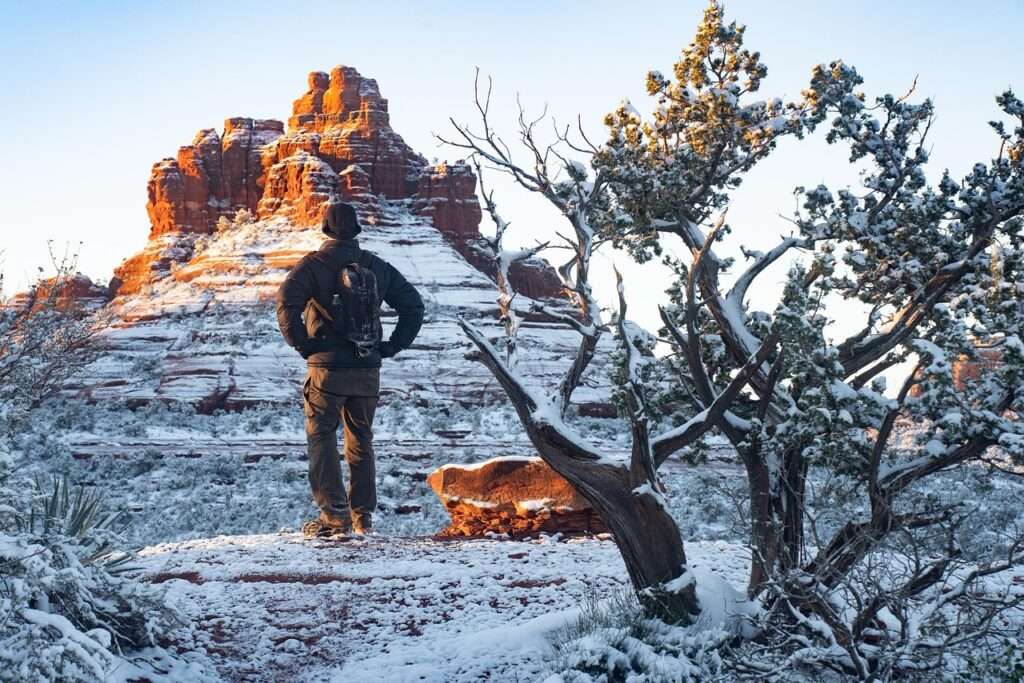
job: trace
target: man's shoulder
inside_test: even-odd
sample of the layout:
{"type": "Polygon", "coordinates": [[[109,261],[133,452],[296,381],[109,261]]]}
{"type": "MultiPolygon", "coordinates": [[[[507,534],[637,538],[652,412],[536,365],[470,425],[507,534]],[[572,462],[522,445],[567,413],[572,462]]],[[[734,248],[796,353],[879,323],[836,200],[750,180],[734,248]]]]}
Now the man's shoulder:
{"type": "Polygon", "coordinates": [[[322,250],[315,250],[307,253],[298,261],[294,267],[295,269],[302,268],[307,268],[314,265],[324,265],[328,259],[322,250]]]}
{"type": "Polygon", "coordinates": [[[394,270],[394,268],[390,263],[375,252],[362,248],[360,258],[365,259],[371,269],[394,270]]]}

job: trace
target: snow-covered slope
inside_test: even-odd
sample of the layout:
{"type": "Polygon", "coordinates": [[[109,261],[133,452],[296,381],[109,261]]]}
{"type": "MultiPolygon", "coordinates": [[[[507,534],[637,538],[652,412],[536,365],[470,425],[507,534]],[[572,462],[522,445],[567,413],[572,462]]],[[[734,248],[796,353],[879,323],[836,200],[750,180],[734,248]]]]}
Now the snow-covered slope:
{"type": "MultiPolygon", "coordinates": [[[[211,235],[189,236],[193,257],[139,292],[117,298],[110,304],[111,326],[103,338],[110,349],[73,390],[97,401],[122,399],[135,404],[156,400],[190,402],[206,413],[218,409],[235,410],[265,402],[282,404],[297,401],[303,370],[301,357],[284,345],[277,330],[272,302],[277,288],[293,264],[325,239],[319,230],[298,228],[285,218],[279,217],[236,225],[211,235]]],[[[420,290],[427,304],[427,319],[413,348],[386,363],[382,377],[383,401],[474,405],[495,401],[500,391],[484,367],[463,359],[467,346],[455,321],[460,314],[498,334],[496,292],[489,278],[468,263],[427,220],[412,213],[405,202],[383,202],[376,224],[366,226],[360,243],[397,267],[420,290]]],[[[554,384],[574,351],[579,337],[564,325],[536,320],[524,323],[520,344],[524,374],[539,383],[554,384]]],[[[593,408],[604,400],[607,368],[599,365],[593,370],[591,386],[580,389],[576,400],[593,408]]],[[[525,310],[530,301],[522,297],[516,302],[525,310]]]]}

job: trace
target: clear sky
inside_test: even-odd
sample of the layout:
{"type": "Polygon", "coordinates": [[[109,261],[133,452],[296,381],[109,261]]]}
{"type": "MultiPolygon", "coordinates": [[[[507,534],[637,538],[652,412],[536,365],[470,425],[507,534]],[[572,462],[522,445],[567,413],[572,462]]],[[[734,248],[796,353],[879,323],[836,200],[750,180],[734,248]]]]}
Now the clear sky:
{"type": "MultiPolygon", "coordinates": [[[[23,286],[37,266],[46,264],[46,241],[81,243],[80,270],[104,282],[118,263],[144,245],[148,232],[145,187],[152,163],[173,153],[202,127],[221,127],[225,118],[238,115],[285,119],[309,72],[347,63],[378,81],[391,106],[393,127],[427,158],[459,158],[457,151],[439,148],[431,133],[449,131],[447,117],[472,120],[472,79],[475,65],[495,79],[494,121],[511,134],[516,92],[534,112],[545,104],[560,121],[580,116],[599,140],[602,116],[625,96],[645,112],[644,75],[650,68],[667,72],[692,35],[705,5],[702,0],[623,2],[246,2],[4,2],[0,2],[0,124],[6,133],[0,171],[0,246],[10,285],[23,286]]],[[[992,96],[1011,85],[1024,92],[1024,0],[941,1],[819,0],[815,2],[727,0],[726,14],[748,26],[747,46],[761,51],[770,73],[761,90],[765,97],[797,98],[814,64],[840,58],[861,70],[869,97],[889,91],[903,93],[918,75],[918,94],[935,98],[939,116],[933,130],[933,178],[946,165],[959,176],[976,160],[989,159],[995,143],[985,123],[997,113],[992,96]]],[[[794,185],[855,182],[856,174],[845,164],[845,151],[814,140],[784,145],[750,177],[730,210],[730,222],[753,249],[768,247],[786,227],[776,214],[791,212],[794,185]]],[[[526,244],[556,225],[558,218],[540,202],[503,183],[494,183],[502,212],[513,221],[513,238],[526,244]]],[[[625,268],[639,322],[652,326],[665,274],[656,267],[625,268]]],[[[775,273],[757,295],[767,298],[780,278],[775,273]]],[[[628,261],[624,254],[609,254],[603,263],[628,261]]]]}

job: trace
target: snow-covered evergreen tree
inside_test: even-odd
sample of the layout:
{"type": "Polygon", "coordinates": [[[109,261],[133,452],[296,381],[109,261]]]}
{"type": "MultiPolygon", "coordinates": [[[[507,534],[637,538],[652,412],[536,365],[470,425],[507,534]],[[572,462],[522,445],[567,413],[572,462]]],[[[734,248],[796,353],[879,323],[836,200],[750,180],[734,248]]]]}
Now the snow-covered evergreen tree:
{"type": "MultiPolygon", "coordinates": [[[[1008,538],[998,557],[971,557],[965,570],[954,546],[936,547],[923,539],[954,523],[964,509],[925,505],[912,493],[940,471],[997,460],[1010,467],[1024,465],[1023,428],[1017,417],[1022,396],[1022,215],[1024,211],[1024,104],[1009,90],[995,99],[1010,124],[993,122],[997,153],[957,178],[947,170],[933,187],[926,176],[933,103],[885,94],[869,102],[856,69],[840,61],[814,67],[809,87],[793,103],[757,97],[767,67],[743,44],[744,27],[724,22],[720,5],[712,2],[695,37],[668,77],[651,71],[646,86],[656,105],[650,121],[625,104],[607,117],[609,140],[593,159],[615,199],[600,221],[605,236],[644,261],[661,253],[666,240],[678,239],[693,256],[690,264],[674,264],[682,282],[669,289],[673,305],[664,312],[667,335],[685,366],[675,399],[701,412],[721,395],[725,382],[770,338],[778,338],[777,349],[751,374],[751,392],[737,396],[716,426],[732,443],[748,477],[753,555],[748,593],[790,621],[807,620],[809,642],[823,636],[837,666],[859,675],[920,661],[908,654],[927,649],[925,632],[908,633],[908,614],[889,621],[881,615],[914,598],[947,606],[965,578],[992,574],[1022,561],[1020,538],[1008,538]],[[863,167],[862,188],[798,187],[801,200],[790,234],[765,253],[740,245],[742,267],[715,252],[733,238],[724,214],[743,177],[785,137],[802,137],[824,127],[829,144],[846,146],[850,163],[863,167]],[[861,511],[824,539],[808,528],[810,497],[806,482],[814,472],[844,477],[861,502],[861,511]],[[862,597],[865,603],[841,608],[832,600],[883,546],[895,563],[928,549],[930,561],[910,564],[862,597]],[[747,295],[759,276],[794,253],[800,255],[773,310],[751,310],[747,295]],[[980,348],[997,353],[1000,361],[977,376],[954,379],[954,366],[977,359],[980,348]],[[888,661],[868,638],[898,641],[907,661],[888,661]],[[858,333],[841,336],[837,312],[863,311],[858,333]],[[898,422],[921,426],[910,449],[893,438],[898,422]],[[887,394],[883,377],[906,367],[901,385],[887,394]]],[[[981,622],[965,622],[958,628],[961,638],[985,628],[981,622]]],[[[1000,609],[1020,604],[1011,598],[1000,609]]]]}
{"type": "Polygon", "coordinates": [[[887,94],[868,101],[858,71],[840,61],[814,67],[808,88],[793,102],[758,97],[767,68],[744,44],[744,27],[724,20],[722,7],[714,0],[670,76],[651,71],[646,80],[655,110],[648,120],[626,101],[606,118],[609,137],[603,145],[574,145],[562,134],[554,145],[540,145],[529,120],[520,115],[520,136],[531,162],[520,167],[490,126],[485,105],[481,134],[459,125],[457,145],[511,175],[526,189],[546,197],[573,226],[567,245],[575,257],[560,270],[580,314],[572,323],[583,336],[580,359],[586,367],[587,338],[606,329],[586,278],[591,254],[602,242],[626,249],[641,263],[660,255],[675,273],[662,332],[673,351],[658,368],[625,320],[626,300],[620,280],[618,400],[633,426],[631,463],[615,466],[563,424],[566,403],[531,394],[486,337],[464,324],[482,359],[507,391],[540,455],[579,488],[609,522],[640,595],[685,589],[684,613],[699,613],[676,526],[646,507],[640,515],[622,500],[628,490],[636,501],[658,501],[657,467],[677,451],[699,456],[701,437],[711,429],[729,439],[748,480],[752,559],[747,593],[761,608],[754,649],[739,648],[742,671],[757,678],[803,666],[825,667],[866,679],[898,675],[963,659],[973,646],[1000,647],[1007,611],[1019,609],[1024,598],[986,579],[1024,562],[1024,536],[1008,533],[990,556],[964,556],[956,539],[970,506],[941,504],[923,493],[932,477],[951,468],[1024,465],[1024,428],[1020,420],[1024,267],[1020,230],[1024,213],[1024,104],[1009,90],[995,100],[1009,124],[995,121],[996,155],[973,166],[958,180],[948,170],[934,186],[926,174],[933,103],[887,94]],[[791,218],[791,232],[765,252],[740,243],[741,264],[717,253],[735,239],[726,214],[735,188],[785,138],[801,138],[824,128],[827,142],[846,147],[850,163],[864,169],[860,188],[798,187],[799,208],[791,218]],[[790,261],[779,300],[767,310],[752,310],[747,297],[758,278],[790,261]],[[845,503],[831,525],[819,525],[809,481],[816,479],[842,489],[845,503]],[[1000,360],[978,376],[953,370],[980,355],[1000,360]],[[680,561],[681,568],[637,581],[637,569],[680,561]],[[682,245],[691,256],[687,263],[667,256],[665,245],[682,245]],[[851,336],[841,333],[858,312],[864,318],[851,336]],[[896,438],[904,424],[917,426],[910,440],[896,438]],[[885,379],[901,373],[899,384],[888,392],[885,379]],[[588,155],[590,171],[569,156],[588,155]]]}

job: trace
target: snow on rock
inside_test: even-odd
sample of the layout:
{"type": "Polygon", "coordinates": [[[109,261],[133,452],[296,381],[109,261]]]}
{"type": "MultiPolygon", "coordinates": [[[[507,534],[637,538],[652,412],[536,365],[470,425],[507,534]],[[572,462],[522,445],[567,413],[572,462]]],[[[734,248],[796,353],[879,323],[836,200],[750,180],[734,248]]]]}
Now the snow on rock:
{"type": "MultiPolygon", "coordinates": [[[[456,683],[485,680],[539,680],[549,664],[548,633],[573,618],[587,595],[609,596],[627,586],[626,572],[614,543],[587,538],[558,542],[548,537],[518,544],[493,540],[453,541],[378,536],[348,541],[304,541],[296,534],[217,538],[154,546],[139,552],[145,579],[166,586],[170,600],[194,622],[194,630],[181,637],[226,680],[456,683]]],[[[712,575],[704,567],[714,566],[718,580],[714,594],[728,601],[729,585],[742,585],[746,566],[739,547],[720,543],[688,544],[688,555],[702,582],[712,575]]],[[[731,612],[733,608],[705,598],[709,610],[731,612]]]]}
{"type": "MultiPolygon", "coordinates": [[[[305,363],[280,337],[274,312],[274,297],[289,268],[306,253],[319,247],[324,237],[319,231],[297,230],[289,218],[277,217],[235,225],[209,236],[164,235],[150,244],[163,255],[149,264],[153,282],[128,295],[119,296],[108,306],[115,320],[103,337],[109,351],[69,391],[92,400],[125,400],[130,406],[156,401],[191,403],[206,412],[241,409],[262,403],[291,404],[297,402],[305,363]]],[[[464,358],[468,346],[456,320],[462,315],[495,337],[501,334],[494,282],[469,264],[430,223],[410,212],[405,202],[381,201],[379,219],[365,226],[359,242],[397,267],[419,289],[427,305],[426,322],[413,347],[386,363],[382,378],[382,401],[411,401],[418,405],[478,405],[505,399],[485,368],[464,358]]],[[[578,344],[578,334],[566,325],[537,317],[524,321],[519,338],[520,353],[532,360],[522,368],[531,382],[554,387],[578,344]]],[[[595,362],[590,372],[589,386],[579,389],[577,399],[583,405],[601,405],[608,402],[607,366],[595,362]]],[[[392,312],[384,310],[385,329],[396,320],[392,312]]],[[[529,306],[529,300],[521,297],[521,306],[529,306]]]]}
{"type": "MultiPolygon", "coordinates": [[[[467,348],[456,320],[462,315],[495,336],[501,334],[491,262],[480,257],[480,210],[472,168],[462,162],[431,167],[391,129],[387,103],[376,84],[350,67],[337,67],[330,73],[311,73],[307,93],[295,101],[287,133],[279,122],[238,118],[226,121],[223,135],[205,128],[177,156],[155,164],[149,187],[150,241],[141,252],[123,261],[110,288],[119,295],[108,307],[114,321],[103,337],[109,351],[68,390],[70,394],[96,401],[120,400],[132,406],[158,401],[190,403],[204,413],[239,410],[262,403],[287,404],[297,401],[304,362],[278,336],[273,306],[276,290],[291,266],[325,239],[317,228],[324,205],[337,200],[355,203],[365,226],[360,243],[400,269],[421,292],[428,304],[427,321],[414,347],[386,364],[382,400],[410,401],[418,405],[478,405],[505,399],[484,368],[463,359],[467,348]]],[[[578,343],[575,331],[542,315],[531,315],[523,325],[519,348],[532,359],[528,371],[531,381],[553,386],[578,343]]],[[[562,284],[548,263],[535,258],[510,274],[521,295],[516,302],[528,309],[531,297],[559,297],[562,284]]],[[[597,362],[577,399],[589,414],[600,414],[607,405],[607,368],[597,362]]]]}
{"type": "Polygon", "coordinates": [[[506,534],[515,538],[535,535],[541,532],[572,534],[607,532],[607,528],[586,499],[582,497],[570,483],[539,458],[500,457],[472,465],[445,465],[430,474],[427,481],[451,515],[451,523],[441,534],[445,536],[478,537],[489,533],[506,534]]]}

